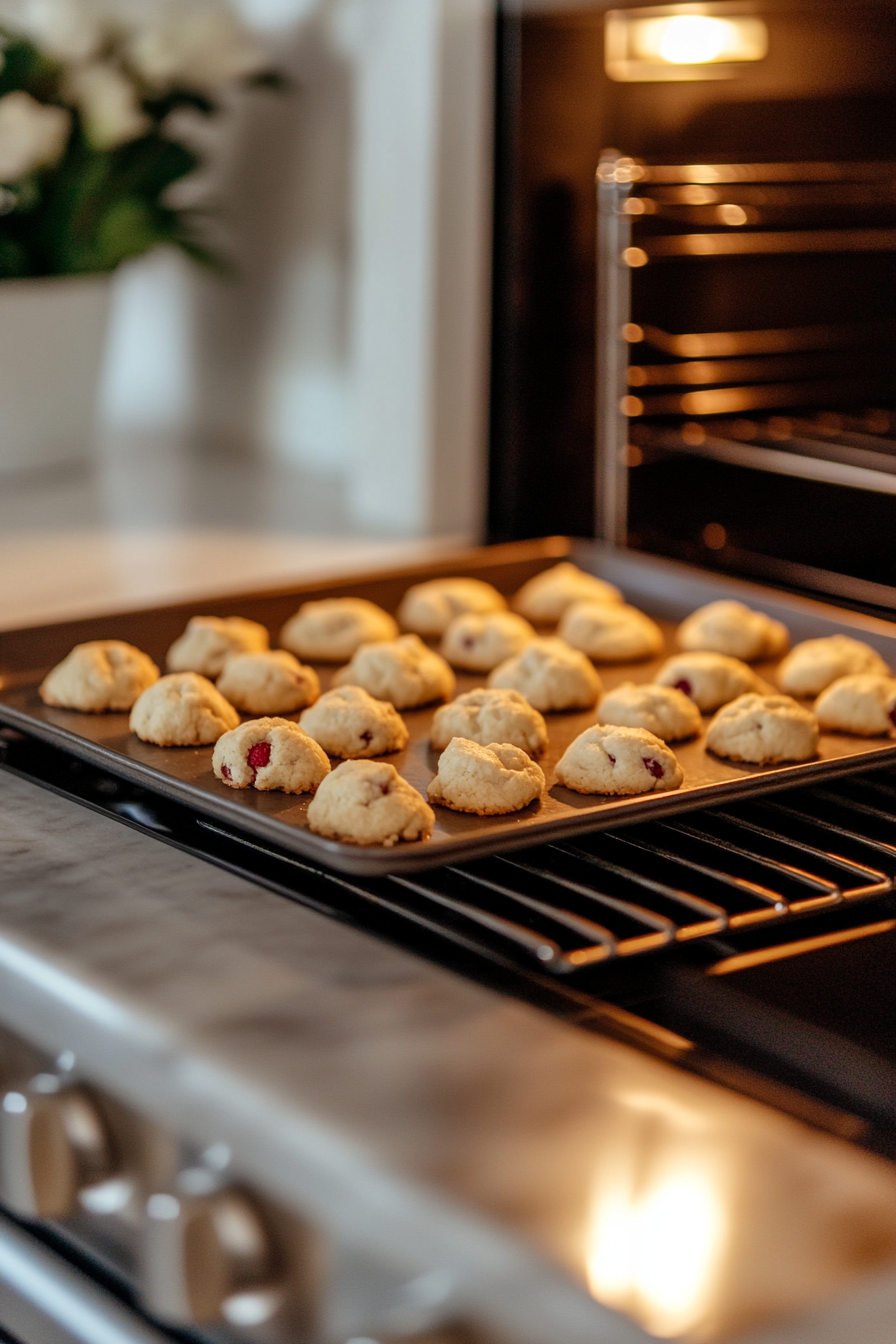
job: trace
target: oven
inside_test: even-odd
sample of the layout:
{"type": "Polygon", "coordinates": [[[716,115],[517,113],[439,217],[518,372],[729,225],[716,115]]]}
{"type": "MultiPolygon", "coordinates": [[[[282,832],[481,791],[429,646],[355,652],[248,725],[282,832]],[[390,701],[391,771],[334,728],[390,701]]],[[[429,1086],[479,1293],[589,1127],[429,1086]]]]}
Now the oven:
{"type": "Polygon", "coordinates": [[[499,115],[496,195],[491,527],[495,539],[554,531],[599,535],[620,544],[886,611],[896,607],[890,538],[894,518],[896,225],[893,51],[896,11],[887,0],[841,5],[780,0],[749,4],[730,1],[696,5],[507,5],[499,38],[499,115]]]}
{"type": "MultiPolygon", "coordinates": [[[[235,814],[217,815],[190,794],[25,719],[2,694],[2,888],[0,892],[0,1324],[16,1342],[193,1340],[197,1344],[524,1344],[746,1338],[775,1342],[778,1320],[811,1344],[840,1319],[867,1344],[888,1340],[896,1238],[896,1045],[891,988],[896,946],[896,768],[885,742],[876,759],[835,761],[800,781],[767,780],[720,801],[473,853],[433,866],[332,866],[235,814]]],[[[707,572],[580,542],[574,556],[649,602],[695,606],[719,581],[707,572]]],[[[80,635],[180,627],[186,606],[2,635],[0,655],[11,679],[80,635]]],[[[569,545],[556,540],[435,560],[429,567],[522,577],[555,561],[569,545]]],[[[782,613],[797,632],[833,614],[801,599],[743,586],[731,590],[782,613]]],[[[399,595],[420,568],[320,587],[399,595]]],[[[256,613],[295,606],[294,591],[241,598],[256,613]]],[[[892,639],[892,628],[847,612],[872,639],[892,639]]]]}

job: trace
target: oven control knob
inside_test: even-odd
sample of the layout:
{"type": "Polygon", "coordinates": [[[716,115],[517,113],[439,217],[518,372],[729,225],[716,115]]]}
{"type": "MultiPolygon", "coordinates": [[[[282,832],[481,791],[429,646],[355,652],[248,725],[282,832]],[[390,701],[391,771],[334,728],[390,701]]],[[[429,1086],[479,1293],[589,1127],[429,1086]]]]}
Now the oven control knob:
{"type": "Polygon", "coordinates": [[[279,1304],[274,1248],[267,1230],[253,1202],[241,1192],[227,1189],[200,1196],[185,1196],[162,1193],[152,1194],[147,1203],[147,1227],[141,1296],[148,1310],[162,1319],[173,1323],[209,1323],[256,1324],[268,1318],[279,1304]]]}
{"type": "Polygon", "coordinates": [[[43,1091],[33,1087],[5,1092],[0,1105],[0,1201],[15,1212],[30,1218],[63,1218],[76,1210],[79,1191],[111,1175],[113,1167],[112,1147],[104,1120],[88,1093],[77,1086],[48,1091],[46,1084],[57,1080],[41,1074],[34,1083],[43,1083],[43,1091]]]}

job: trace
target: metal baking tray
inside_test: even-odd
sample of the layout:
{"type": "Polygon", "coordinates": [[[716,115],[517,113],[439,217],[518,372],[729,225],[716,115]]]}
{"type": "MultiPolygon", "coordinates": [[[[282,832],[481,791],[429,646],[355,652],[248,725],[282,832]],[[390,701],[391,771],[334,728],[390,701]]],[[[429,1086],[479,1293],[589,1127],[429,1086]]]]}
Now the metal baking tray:
{"type": "MultiPolygon", "coordinates": [[[[157,748],[129,734],[126,714],[90,715],[44,707],[36,691],[40,678],[79,641],[118,637],[138,645],[163,666],[167,648],[192,614],[242,615],[266,624],[274,637],[302,600],[324,596],[360,595],[394,611],[408,584],[444,574],[476,575],[510,595],[528,578],[565,556],[621,587],[630,602],[651,614],[664,627],[668,652],[673,652],[675,624],[696,607],[722,596],[734,596],[786,622],[793,641],[842,631],[870,643],[896,668],[896,624],[649,556],[560,538],[465,551],[424,566],[274,591],[249,593],[0,633],[0,722],[49,742],[108,771],[188,805],[207,818],[348,873],[375,875],[414,870],[548,841],[584,831],[647,820],[896,760],[896,741],[823,734],[818,758],[806,763],[767,767],[743,766],[717,759],[704,750],[703,739],[673,746],[686,776],[679,791],[610,799],[581,795],[554,784],[554,765],[573,738],[596,719],[593,711],[548,715],[550,746],[542,762],[549,788],[543,801],[504,817],[476,817],[437,807],[432,839],[385,848],[361,848],[315,836],[307,828],[308,797],[230,789],[215,779],[211,769],[212,748],[157,748]]],[[[424,796],[438,761],[428,742],[433,707],[403,714],[412,735],[407,749],[388,758],[424,796]]],[[[623,680],[649,681],[659,659],[599,669],[608,689],[623,680]]],[[[483,677],[460,674],[457,693],[485,683],[483,677]]],[[[324,689],[335,669],[318,664],[324,689]]],[[[771,681],[775,665],[761,663],[757,670],[771,681]]]]}

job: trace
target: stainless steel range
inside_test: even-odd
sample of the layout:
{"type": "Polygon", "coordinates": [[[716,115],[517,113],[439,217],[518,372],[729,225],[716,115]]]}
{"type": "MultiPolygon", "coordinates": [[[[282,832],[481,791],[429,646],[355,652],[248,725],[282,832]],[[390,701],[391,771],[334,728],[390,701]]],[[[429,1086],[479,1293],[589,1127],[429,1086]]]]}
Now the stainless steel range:
{"type": "Polygon", "coordinates": [[[896,1256],[896,1056],[890,987],[896,947],[896,769],[889,761],[752,796],[413,873],[344,874],[45,739],[10,728],[3,730],[0,1054],[0,1324],[24,1344],[61,1340],[489,1344],[739,1337],[798,1340],[890,1339],[896,1256]]]}

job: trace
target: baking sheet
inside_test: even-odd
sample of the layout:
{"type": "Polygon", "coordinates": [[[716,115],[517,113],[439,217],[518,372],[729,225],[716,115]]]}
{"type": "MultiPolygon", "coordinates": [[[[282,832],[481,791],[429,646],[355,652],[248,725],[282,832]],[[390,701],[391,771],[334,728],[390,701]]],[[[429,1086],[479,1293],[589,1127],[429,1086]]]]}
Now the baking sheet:
{"type": "MultiPolygon", "coordinates": [[[[0,671],[7,680],[0,692],[0,722],[49,741],[116,774],[194,807],[199,813],[346,872],[372,875],[413,870],[556,839],[583,831],[648,820],[896,759],[896,741],[823,734],[818,758],[810,762],[773,767],[743,766],[717,759],[705,751],[702,740],[672,745],[686,776],[681,790],[608,800],[575,793],[554,783],[554,765],[573,738],[595,721],[595,711],[546,715],[551,745],[540,761],[549,785],[545,798],[520,812],[501,817],[477,817],[438,807],[432,839],[388,848],[358,848],[313,835],[307,828],[308,797],[230,789],[213,777],[210,748],[158,748],[129,734],[127,714],[86,715],[44,706],[36,691],[44,672],[81,640],[120,637],[138,645],[163,666],[165,651],[192,614],[241,615],[263,622],[275,634],[301,601],[323,596],[362,595],[394,611],[406,586],[423,578],[466,573],[484,578],[509,595],[529,577],[565,556],[622,587],[629,601],[658,618],[672,653],[676,623],[696,606],[722,596],[734,596],[785,621],[794,641],[840,631],[867,640],[896,668],[896,625],[643,555],[553,538],[462,553],[424,567],[265,593],[251,593],[0,634],[0,671]]],[[[402,713],[411,734],[407,750],[385,757],[424,795],[438,763],[427,738],[435,707],[402,713]]],[[[650,681],[663,658],[599,669],[608,690],[623,680],[650,681]]],[[[459,674],[457,693],[485,684],[485,676],[459,674]]],[[[316,663],[325,690],[336,668],[316,663]]],[[[758,672],[773,682],[775,664],[756,664],[758,672]]]]}

